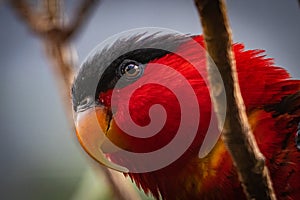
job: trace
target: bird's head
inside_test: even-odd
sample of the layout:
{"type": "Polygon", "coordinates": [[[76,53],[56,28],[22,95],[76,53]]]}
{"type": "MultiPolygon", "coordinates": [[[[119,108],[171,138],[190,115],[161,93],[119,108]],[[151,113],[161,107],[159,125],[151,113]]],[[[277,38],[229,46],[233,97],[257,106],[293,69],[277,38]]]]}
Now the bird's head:
{"type": "Polygon", "coordinates": [[[137,173],[154,171],[174,165],[178,165],[190,157],[198,154],[204,138],[209,128],[218,133],[215,123],[212,127],[210,121],[212,117],[211,112],[211,101],[204,77],[206,72],[205,67],[197,68],[197,66],[205,66],[206,60],[202,39],[199,35],[196,43],[193,37],[182,35],[157,33],[151,35],[139,34],[126,38],[119,39],[111,45],[100,50],[96,49],[94,53],[88,57],[79,70],[72,87],[72,95],[74,115],[76,126],[77,136],[82,146],[90,156],[103,165],[120,171],[137,173]]]}
{"type": "MultiPolygon", "coordinates": [[[[82,65],[74,81],[72,88],[72,97],[77,136],[82,146],[89,155],[101,164],[106,166],[129,174],[145,191],[150,191],[157,199],[161,195],[170,199],[193,199],[198,198],[200,193],[205,193],[216,186],[221,179],[226,184],[233,176],[233,165],[223,143],[219,138],[220,133],[212,109],[211,101],[206,78],[206,53],[203,47],[203,38],[199,36],[192,37],[184,35],[158,33],[150,35],[144,34],[138,34],[127,38],[123,37],[105,48],[97,48],[86,60],[82,65]]],[[[291,85],[292,81],[282,81],[290,77],[285,70],[273,66],[272,60],[264,58],[261,50],[253,50],[245,51],[242,44],[233,45],[239,81],[250,124],[255,128],[259,112],[265,105],[277,103],[282,97],[276,94],[287,90],[286,94],[292,91],[285,89],[295,87],[298,91],[299,83],[291,85]]],[[[262,144],[262,138],[260,134],[258,145],[262,144]]],[[[217,85],[221,82],[217,80],[213,80],[217,85]]],[[[263,133],[258,131],[254,130],[254,134],[263,133]]]]}

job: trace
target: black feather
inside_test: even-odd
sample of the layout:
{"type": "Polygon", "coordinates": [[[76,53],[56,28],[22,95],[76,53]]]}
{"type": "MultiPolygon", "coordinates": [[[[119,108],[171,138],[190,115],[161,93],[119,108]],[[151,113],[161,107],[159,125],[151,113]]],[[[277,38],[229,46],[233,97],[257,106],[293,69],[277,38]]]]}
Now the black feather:
{"type": "Polygon", "coordinates": [[[100,92],[104,92],[115,87],[116,82],[120,78],[116,72],[120,64],[126,59],[131,59],[143,64],[147,63],[152,60],[162,57],[171,52],[176,51],[179,45],[188,40],[189,36],[185,35],[165,34],[158,33],[160,32],[149,35],[145,33],[137,34],[127,38],[121,38],[117,40],[114,43],[103,48],[96,49],[94,53],[87,58],[81,66],[79,71],[73,83],[72,90],[72,97],[74,110],[87,96],[95,100],[96,100],[100,92]]]}

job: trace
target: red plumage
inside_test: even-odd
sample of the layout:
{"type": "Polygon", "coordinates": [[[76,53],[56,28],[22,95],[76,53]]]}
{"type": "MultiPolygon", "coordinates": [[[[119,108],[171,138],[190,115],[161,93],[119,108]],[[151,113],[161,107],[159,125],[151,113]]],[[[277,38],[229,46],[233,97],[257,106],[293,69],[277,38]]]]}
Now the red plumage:
{"type": "MultiPolygon", "coordinates": [[[[191,63],[173,52],[164,57],[151,61],[146,69],[142,78],[134,83],[120,90],[118,94],[123,97],[129,95],[129,91],[133,88],[140,86],[130,98],[129,110],[133,121],[139,125],[144,126],[150,123],[149,110],[152,105],[159,104],[164,107],[168,115],[165,126],[158,134],[149,138],[135,138],[126,134],[115,125],[117,130],[108,137],[119,146],[130,151],[139,152],[149,152],[160,148],[171,141],[174,137],[180,123],[180,104],[172,92],[166,88],[155,84],[144,84],[154,79],[160,79],[161,85],[170,84],[178,88],[182,87],[181,82],[177,82],[175,74],[164,69],[150,68],[154,64],[163,64],[174,69],[186,78],[196,94],[199,105],[191,105],[189,110],[199,106],[201,117],[197,134],[191,146],[180,158],[170,165],[157,171],[145,173],[129,173],[130,177],[147,193],[153,194],[156,198],[171,199],[245,199],[244,195],[231,159],[220,139],[212,151],[205,159],[198,158],[198,152],[206,133],[211,115],[211,102],[208,89],[203,79],[191,63]]],[[[244,50],[243,44],[234,44],[233,49],[235,56],[239,82],[249,121],[260,149],[266,158],[267,163],[276,193],[278,199],[300,199],[300,153],[297,149],[294,140],[300,118],[300,81],[291,79],[289,74],[284,69],[274,66],[273,59],[265,58],[263,50],[244,50]]],[[[202,75],[206,75],[206,61],[205,54],[199,55],[191,44],[185,43],[179,47],[176,53],[181,53],[199,66],[202,75]]],[[[127,109],[121,98],[117,101],[118,113],[113,117],[120,122],[126,124],[126,115],[121,111],[127,109]]],[[[120,159],[112,156],[111,159],[119,163],[131,161],[124,158],[120,159]]],[[[100,95],[101,99],[110,99],[111,91],[100,95]]],[[[193,38],[204,47],[202,36],[198,36],[193,38]]],[[[190,134],[187,129],[186,134],[190,134]]]]}

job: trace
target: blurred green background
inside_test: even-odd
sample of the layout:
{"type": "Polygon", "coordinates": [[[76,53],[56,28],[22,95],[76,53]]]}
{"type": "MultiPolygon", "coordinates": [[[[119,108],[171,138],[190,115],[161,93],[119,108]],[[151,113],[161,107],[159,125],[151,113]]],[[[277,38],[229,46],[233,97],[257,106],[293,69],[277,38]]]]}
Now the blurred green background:
{"type": "MultiPolygon", "coordinates": [[[[7,200],[13,200],[17,199],[28,200],[42,199],[77,200],[112,199],[111,194],[102,176],[94,172],[89,160],[78,143],[65,118],[63,106],[60,100],[58,85],[39,38],[30,32],[24,23],[18,19],[4,1],[0,5],[0,62],[0,132],[1,136],[0,155],[0,199],[7,200]]],[[[299,61],[300,46],[299,42],[300,28],[300,14],[297,0],[282,1],[266,0],[238,1],[228,0],[228,10],[235,41],[244,43],[247,48],[261,48],[266,50],[269,57],[274,57],[277,65],[282,66],[289,70],[294,78],[300,78],[299,61]]],[[[100,42],[112,35],[128,29],[149,26],[161,27],[173,29],[184,33],[199,34],[201,30],[197,13],[192,0],[151,0],[102,0],[74,42],[74,46],[78,49],[79,64],[91,50],[100,42]]],[[[80,0],[66,1],[67,13],[73,9],[80,0]]]]}

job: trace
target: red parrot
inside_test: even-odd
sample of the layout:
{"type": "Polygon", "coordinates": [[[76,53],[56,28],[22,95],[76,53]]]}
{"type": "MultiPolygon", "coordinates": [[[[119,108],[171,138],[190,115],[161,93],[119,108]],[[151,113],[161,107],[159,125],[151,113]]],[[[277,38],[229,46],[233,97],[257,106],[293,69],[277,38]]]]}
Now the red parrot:
{"type": "MultiPolygon", "coordinates": [[[[218,138],[204,157],[198,156],[206,134],[219,134],[216,123],[212,123],[215,119],[208,87],[206,83],[206,53],[191,43],[196,43],[205,50],[203,36],[185,36],[173,34],[157,34],[147,35],[139,34],[126,38],[121,38],[113,44],[95,52],[83,63],[74,81],[72,88],[72,97],[77,136],[82,146],[90,156],[100,163],[123,172],[148,194],[152,194],[157,199],[169,200],[204,199],[246,199],[235,168],[222,140],[218,138]],[[162,128],[156,130],[156,134],[151,135],[143,129],[133,132],[132,122],[141,128],[149,126],[152,120],[157,124],[162,123],[162,128]],[[149,152],[157,152],[176,139],[180,141],[173,146],[169,154],[157,154],[153,157],[147,157],[149,152]],[[163,107],[163,113],[151,108],[157,104],[163,107]],[[174,155],[178,156],[173,160],[168,163],[163,162],[174,155]],[[181,99],[191,102],[181,106],[181,99]],[[175,153],[186,146],[185,150],[179,155],[175,153]],[[135,159],[131,153],[143,155],[135,159]],[[187,113],[188,121],[183,119],[183,113],[187,113]],[[194,136],[192,134],[195,123],[197,128],[194,136]],[[176,90],[180,91],[181,97],[175,95],[176,90]],[[118,153],[119,148],[129,153],[118,153]],[[188,92],[188,88],[192,89],[194,97],[188,92]],[[192,113],[199,111],[199,118],[192,113]],[[183,133],[177,137],[178,129],[183,133]],[[180,128],[184,120],[184,129],[180,128]],[[214,124],[209,131],[210,123],[214,124]]],[[[269,170],[277,198],[282,199],[296,200],[300,199],[300,135],[300,80],[295,80],[291,78],[287,71],[274,65],[273,60],[265,57],[263,50],[245,50],[243,44],[236,44],[232,46],[235,57],[239,83],[246,108],[248,119],[259,147],[266,159],[266,163],[269,170]]]]}

